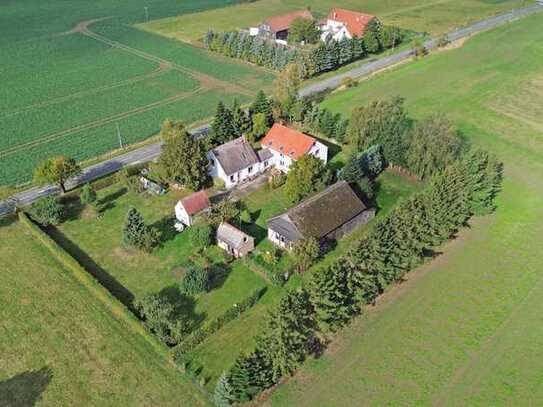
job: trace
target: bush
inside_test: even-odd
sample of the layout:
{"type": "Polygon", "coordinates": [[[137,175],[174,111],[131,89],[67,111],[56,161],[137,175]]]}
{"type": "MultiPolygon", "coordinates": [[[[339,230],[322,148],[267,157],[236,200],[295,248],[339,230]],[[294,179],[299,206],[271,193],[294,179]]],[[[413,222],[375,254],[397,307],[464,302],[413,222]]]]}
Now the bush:
{"type": "Polygon", "coordinates": [[[279,173],[272,176],[270,181],[270,185],[272,189],[276,189],[282,186],[286,181],[286,174],[280,173],[279,173]]]}
{"type": "Polygon", "coordinates": [[[213,178],[213,185],[216,189],[220,190],[224,190],[225,188],[225,182],[221,178],[215,177],[217,178],[213,178]]]}
{"type": "Polygon", "coordinates": [[[192,265],[188,267],[186,272],[180,285],[180,291],[184,294],[191,296],[204,292],[208,291],[210,287],[210,273],[205,269],[192,265]]]}
{"type": "Polygon", "coordinates": [[[45,227],[51,225],[57,225],[61,223],[64,211],[63,205],[59,201],[57,197],[53,196],[49,196],[47,197],[41,198],[33,204],[30,208],[29,213],[32,219],[36,222],[45,227]]]}
{"type": "Polygon", "coordinates": [[[348,89],[349,88],[356,87],[358,84],[358,82],[351,77],[346,77],[342,79],[341,84],[343,87],[348,89]]]}
{"type": "Polygon", "coordinates": [[[95,204],[97,200],[97,196],[96,192],[92,186],[88,183],[82,187],[80,195],[80,199],[81,203],[87,205],[91,205],[95,204]]]}
{"type": "Polygon", "coordinates": [[[195,225],[190,228],[190,233],[191,241],[197,246],[205,248],[209,247],[213,242],[213,230],[211,226],[207,224],[201,225],[195,225]]]}

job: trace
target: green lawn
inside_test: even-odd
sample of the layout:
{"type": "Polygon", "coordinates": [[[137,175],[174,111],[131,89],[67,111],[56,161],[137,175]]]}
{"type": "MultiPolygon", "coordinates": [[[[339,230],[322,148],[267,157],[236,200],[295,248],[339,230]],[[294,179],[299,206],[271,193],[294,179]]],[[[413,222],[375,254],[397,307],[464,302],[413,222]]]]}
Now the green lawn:
{"type": "Polygon", "coordinates": [[[197,296],[186,305],[186,311],[197,325],[213,319],[235,303],[241,301],[256,290],[265,286],[265,281],[238,261],[228,265],[225,260],[224,252],[215,245],[203,251],[191,242],[189,232],[177,233],[173,230],[174,206],[186,192],[171,191],[166,195],[159,197],[125,191],[122,187],[117,184],[99,191],[99,198],[109,203],[110,208],[106,209],[102,218],[96,219],[86,211],[78,213],[81,208],[77,203],[73,205],[70,218],[60,226],[53,236],[76,257],[82,261],[89,270],[97,275],[124,303],[129,304],[132,299],[151,293],[164,292],[177,293],[186,265],[193,261],[198,263],[207,262],[216,276],[211,291],[197,296]],[[147,223],[153,224],[163,232],[163,244],[151,254],[147,254],[123,247],[121,241],[123,224],[128,210],[132,206],[137,208],[143,215],[147,223]]]}
{"type": "Polygon", "coordinates": [[[443,254],[414,273],[407,282],[390,290],[378,304],[341,333],[322,358],[308,362],[288,384],[280,386],[266,404],[282,406],[423,405],[473,405],[482,406],[538,404],[542,397],[541,372],[543,325],[538,310],[542,307],[543,289],[543,263],[540,256],[543,242],[543,130],[541,103],[543,93],[543,16],[539,14],[477,36],[458,49],[440,53],[372,78],[355,89],[334,95],[323,104],[334,111],[348,112],[355,106],[383,96],[399,95],[406,97],[409,111],[420,117],[438,109],[449,114],[472,144],[491,150],[505,163],[505,179],[496,214],[476,220],[453,241],[443,248],[443,254]]]}
{"type": "Polygon", "coordinates": [[[192,15],[184,15],[157,20],[138,25],[140,28],[161,34],[168,37],[190,42],[200,40],[209,28],[219,31],[224,31],[243,28],[256,25],[267,17],[305,8],[309,6],[317,17],[324,17],[332,7],[341,7],[360,11],[376,15],[386,24],[393,24],[420,32],[429,32],[433,34],[443,33],[487,16],[530,3],[522,0],[422,0],[317,0],[309,3],[303,0],[260,0],[253,2],[243,3],[228,7],[210,10],[192,15]]]}
{"type": "Polygon", "coordinates": [[[2,332],[0,343],[0,406],[18,407],[37,406],[136,406],[151,405],[155,406],[208,405],[198,389],[179,373],[173,366],[166,363],[144,339],[135,334],[111,315],[109,311],[52,259],[51,255],[18,223],[3,222],[0,226],[0,255],[2,262],[0,269],[0,298],[4,299],[0,308],[2,332]]]}

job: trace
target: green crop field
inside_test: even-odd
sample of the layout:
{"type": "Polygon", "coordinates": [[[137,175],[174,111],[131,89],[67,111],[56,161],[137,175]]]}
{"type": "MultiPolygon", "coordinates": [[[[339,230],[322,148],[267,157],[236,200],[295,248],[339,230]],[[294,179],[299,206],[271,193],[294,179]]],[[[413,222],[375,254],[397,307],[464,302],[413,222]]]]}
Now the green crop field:
{"type": "Polygon", "coordinates": [[[161,0],[151,6],[139,2],[103,0],[90,4],[82,0],[41,2],[33,0],[24,2],[10,2],[3,6],[0,18],[0,71],[3,81],[0,91],[0,185],[28,181],[37,162],[54,154],[67,154],[83,161],[119,147],[117,124],[120,128],[124,145],[145,140],[158,131],[165,118],[180,119],[189,124],[210,117],[219,99],[231,101],[234,97],[245,103],[260,88],[268,89],[274,76],[266,71],[210,54],[203,50],[133,28],[131,24],[145,20],[144,5],[151,18],[206,9],[234,3],[228,0],[219,0],[172,2],[161,0]]]}
{"type": "Polygon", "coordinates": [[[50,254],[44,249],[17,223],[4,222],[0,226],[0,255],[2,259],[0,297],[4,299],[0,311],[3,332],[0,341],[2,360],[0,367],[0,406],[18,407],[35,406],[133,406],[137,405],[170,406],[202,406],[208,404],[198,390],[174,368],[161,359],[144,339],[135,335],[111,315],[109,311],[51,258],[50,254]]]}
{"type": "Polygon", "coordinates": [[[543,15],[539,14],[477,36],[458,49],[440,53],[380,75],[361,84],[356,89],[332,95],[323,105],[336,111],[348,112],[355,106],[376,98],[397,95],[405,96],[409,110],[420,117],[437,110],[447,112],[471,143],[493,151],[505,164],[505,179],[496,214],[477,220],[455,240],[443,248],[443,254],[419,270],[405,283],[390,290],[379,304],[341,333],[324,356],[305,365],[294,378],[275,392],[267,404],[281,406],[422,405],[457,406],[538,405],[543,395],[541,369],[543,325],[540,315],[543,295],[543,264],[541,257],[543,238],[543,117],[541,103],[543,90],[543,15]]]}
{"type": "Polygon", "coordinates": [[[385,24],[394,24],[407,29],[435,34],[440,34],[490,15],[528,4],[528,1],[520,0],[386,0],[319,0],[308,2],[304,0],[259,0],[254,2],[244,3],[228,7],[200,12],[193,16],[184,16],[170,17],[138,25],[143,29],[188,42],[192,42],[200,40],[209,28],[221,31],[243,28],[256,25],[267,17],[305,8],[309,6],[317,17],[324,17],[329,11],[331,7],[343,7],[377,15],[385,24]]]}

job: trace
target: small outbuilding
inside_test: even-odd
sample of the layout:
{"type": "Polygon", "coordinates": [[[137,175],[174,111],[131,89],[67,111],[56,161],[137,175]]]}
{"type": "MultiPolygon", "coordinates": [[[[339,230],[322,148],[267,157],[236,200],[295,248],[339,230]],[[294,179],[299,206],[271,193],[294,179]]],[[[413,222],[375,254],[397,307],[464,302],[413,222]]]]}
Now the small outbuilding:
{"type": "Polygon", "coordinates": [[[227,223],[221,223],[217,230],[217,245],[236,258],[245,256],[253,250],[255,245],[254,238],[231,225],[227,223]]]}
{"type": "Polygon", "coordinates": [[[194,217],[200,213],[210,209],[211,205],[210,201],[205,191],[199,191],[182,199],[176,204],[175,209],[176,219],[184,225],[187,226],[192,226],[194,223],[194,217]]]}

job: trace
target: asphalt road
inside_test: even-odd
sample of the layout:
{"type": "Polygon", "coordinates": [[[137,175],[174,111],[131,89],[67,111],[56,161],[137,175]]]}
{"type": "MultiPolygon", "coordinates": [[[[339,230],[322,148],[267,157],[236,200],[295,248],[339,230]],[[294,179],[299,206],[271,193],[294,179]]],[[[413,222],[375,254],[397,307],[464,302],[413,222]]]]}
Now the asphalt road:
{"type": "MultiPolygon", "coordinates": [[[[85,168],[81,175],[68,181],[67,188],[72,189],[80,185],[110,174],[126,166],[152,161],[159,156],[162,144],[158,142],[126,153],[92,166],[85,168]]],[[[413,57],[414,50],[410,49],[370,62],[348,71],[300,89],[300,96],[309,96],[313,94],[332,90],[340,86],[343,79],[347,77],[359,79],[413,57]]],[[[450,41],[455,41],[528,15],[543,11],[543,4],[536,4],[482,20],[464,28],[458,29],[446,35],[450,41]]],[[[46,186],[42,187],[34,187],[15,195],[4,201],[0,202],[0,217],[14,212],[16,207],[28,205],[42,197],[60,193],[60,188],[53,186],[46,186]]],[[[191,131],[197,137],[203,137],[209,132],[210,126],[204,125],[191,131]]],[[[437,39],[431,39],[423,45],[430,50],[437,47],[437,39]]]]}

